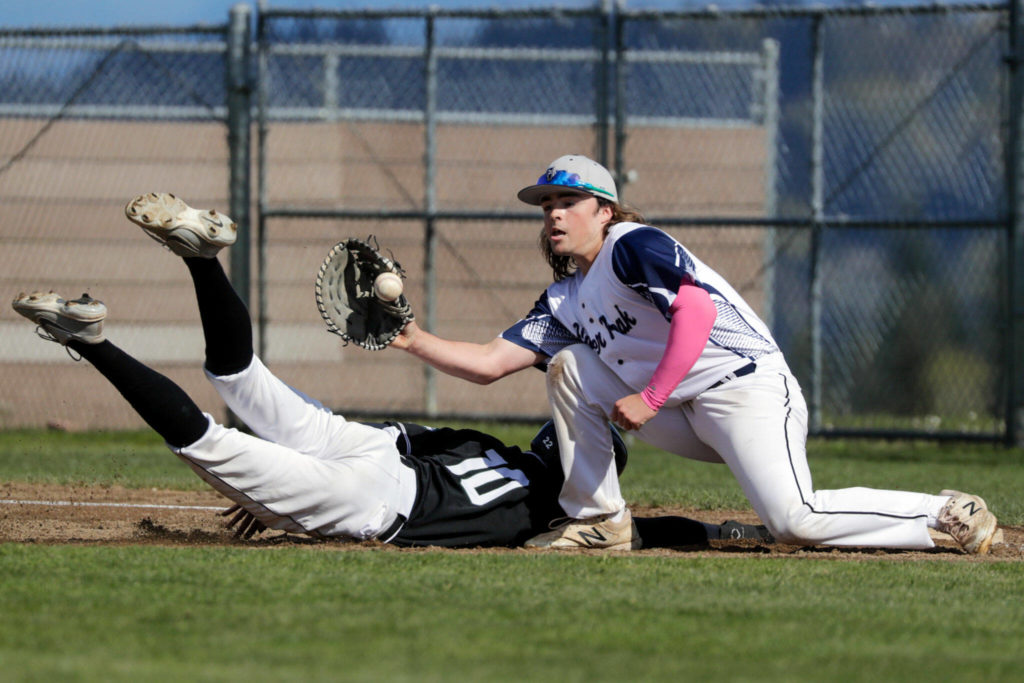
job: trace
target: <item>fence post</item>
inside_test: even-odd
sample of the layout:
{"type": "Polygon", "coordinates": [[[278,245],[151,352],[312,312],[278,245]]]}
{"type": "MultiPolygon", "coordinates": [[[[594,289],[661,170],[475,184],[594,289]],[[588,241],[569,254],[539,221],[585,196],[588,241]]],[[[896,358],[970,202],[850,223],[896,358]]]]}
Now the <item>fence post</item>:
{"type": "MultiPolygon", "coordinates": [[[[437,81],[437,62],[435,40],[435,17],[432,9],[426,17],[425,35],[425,98],[424,121],[425,134],[424,167],[425,171],[424,184],[425,233],[424,238],[424,289],[423,314],[426,330],[436,333],[436,266],[435,262],[437,242],[436,227],[436,115],[437,81]]],[[[427,415],[432,416],[437,415],[436,372],[433,367],[424,363],[424,408],[427,415]]]]}
{"type": "Polygon", "coordinates": [[[1009,329],[1007,337],[1007,378],[1006,440],[1009,445],[1024,446],[1024,408],[1021,404],[1024,396],[1024,277],[1024,151],[1021,146],[1024,142],[1024,73],[1021,69],[1021,14],[1024,9],[1024,0],[1009,0],[1009,54],[1006,60],[1009,72],[1008,132],[1006,158],[1009,257],[1008,261],[1009,329]]]}
{"type": "Polygon", "coordinates": [[[823,283],[821,277],[819,260],[824,218],[824,68],[823,45],[824,35],[822,14],[814,14],[812,29],[812,105],[811,202],[812,220],[810,254],[811,318],[810,322],[811,350],[811,388],[809,400],[809,428],[812,434],[821,428],[822,384],[823,365],[821,336],[823,283]]]}
{"type": "Polygon", "coordinates": [[[268,0],[259,0],[256,25],[257,59],[255,85],[257,112],[257,124],[256,195],[257,209],[256,224],[253,236],[256,242],[257,275],[256,280],[257,309],[255,313],[256,333],[256,352],[262,358],[267,357],[266,348],[269,303],[267,293],[267,247],[266,243],[268,182],[268,127],[269,107],[268,103],[269,73],[269,47],[267,35],[268,31],[266,12],[268,0]]]}
{"type": "Polygon", "coordinates": [[[620,12],[616,11],[611,25],[613,34],[610,42],[615,54],[612,96],[614,100],[614,165],[615,179],[618,190],[620,202],[624,200],[627,189],[628,174],[625,168],[625,151],[627,142],[626,119],[626,64],[625,21],[620,12]]]}
{"type": "Polygon", "coordinates": [[[603,0],[596,42],[600,55],[595,71],[595,100],[596,119],[595,128],[596,136],[595,145],[596,159],[608,168],[612,168],[609,164],[608,154],[609,134],[609,88],[611,28],[611,17],[610,0],[603,0]]]}
{"type": "MultiPolygon", "coordinates": [[[[763,107],[762,121],[765,131],[765,149],[764,176],[765,180],[764,217],[772,220],[778,216],[778,185],[777,173],[780,117],[779,110],[779,44],[776,39],[767,38],[762,41],[762,47],[760,72],[763,107]]],[[[776,292],[777,235],[778,227],[766,227],[763,251],[763,284],[764,298],[762,307],[764,320],[772,331],[776,330],[775,308],[776,292]]]]}
{"type": "Polygon", "coordinates": [[[250,23],[251,9],[247,4],[239,3],[231,7],[228,33],[226,78],[227,82],[227,116],[229,159],[229,215],[238,225],[238,243],[230,252],[230,273],[232,284],[245,304],[249,305],[251,280],[250,273],[250,198],[251,173],[250,158],[251,92],[250,56],[251,32],[250,23]]]}

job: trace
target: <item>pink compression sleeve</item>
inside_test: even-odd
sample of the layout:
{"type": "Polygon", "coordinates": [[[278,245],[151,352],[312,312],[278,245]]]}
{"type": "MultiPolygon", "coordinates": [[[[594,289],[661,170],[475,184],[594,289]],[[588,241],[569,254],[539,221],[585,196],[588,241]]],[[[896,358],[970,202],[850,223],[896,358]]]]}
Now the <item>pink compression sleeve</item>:
{"type": "Polygon", "coordinates": [[[669,310],[671,314],[669,337],[664,354],[655,371],[649,384],[641,393],[641,398],[653,410],[658,410],[694,365],[706,346],[718,311],[705,289],[684,282],[669,310]]]}

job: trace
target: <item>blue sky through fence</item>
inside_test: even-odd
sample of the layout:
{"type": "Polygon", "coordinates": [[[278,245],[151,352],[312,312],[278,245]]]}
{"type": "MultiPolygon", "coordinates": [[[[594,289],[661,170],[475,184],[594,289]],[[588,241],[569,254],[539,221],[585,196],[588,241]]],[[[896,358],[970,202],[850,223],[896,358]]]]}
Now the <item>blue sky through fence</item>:
{"type": "MultiPolygon", "coordinates": [[[[154,3],[125,0],[0,0],[0,28],[28,28],[66,26],[86,26],[93,27],[214,24],[226,23],[231,6],[245,3],[255,10],[258,3],[235,0],[176,0],[172,2],[154,3]]],[[[488,8],[551,7],[540,0],[433,0],[429,2],[415,2],[408,0],[337,0],[331,2],[321,0],[275,0],[268,5],[273,8],[390,9],[406,9],[431,5],[447,9],[488,8]]],[[[862,0],[828,0],[811,2],[803,0],[778,0],[761,4],[748,0],[630,0],[624,5],[631,9],[690,9],[713,5],[726,8],[771,4],[782,6],[810,4],[832,6],[863,5],[862,0]]],[[[557,0],[556,5],[567,8],[593,7],[596,0],[557,0]]],[[[912,0],[883,0],[870,3],[876,5],[943,4],[939,3],[916,3],[912,0]]]]}

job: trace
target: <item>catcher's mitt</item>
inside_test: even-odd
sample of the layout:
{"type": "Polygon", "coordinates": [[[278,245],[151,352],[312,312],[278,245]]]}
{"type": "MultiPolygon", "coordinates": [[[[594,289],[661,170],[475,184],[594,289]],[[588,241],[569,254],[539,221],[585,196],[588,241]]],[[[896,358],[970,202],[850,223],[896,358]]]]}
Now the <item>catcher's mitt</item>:
{"type": "Polygon", "coordinates": [[[335,245],[328,254],[318,272],[315,287],[317,305],[329,331],[368,350],[380,350],[386,348],[415,316],[404,295],[391,302],[382,301],[374,293],[374,281],[382,272],[392,272],[404,278],[404,272],[398,263],[380,254],[375,238],[370,237],[374,244],[355,238],[350,238],[335,245]]]}

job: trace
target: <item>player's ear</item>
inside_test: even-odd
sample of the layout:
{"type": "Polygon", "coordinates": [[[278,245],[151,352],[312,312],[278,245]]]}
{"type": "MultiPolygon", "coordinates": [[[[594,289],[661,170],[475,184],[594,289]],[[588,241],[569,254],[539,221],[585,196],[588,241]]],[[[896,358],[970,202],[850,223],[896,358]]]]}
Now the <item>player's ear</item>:
{"type": "Polygon", "coordinates": [[[598,208],[596,214],[599,220],[604,226],[606,232],[613,222],[615,218],[615,205],[609,201],[602,198],[597,198],[598,204],[598,208]]]}

